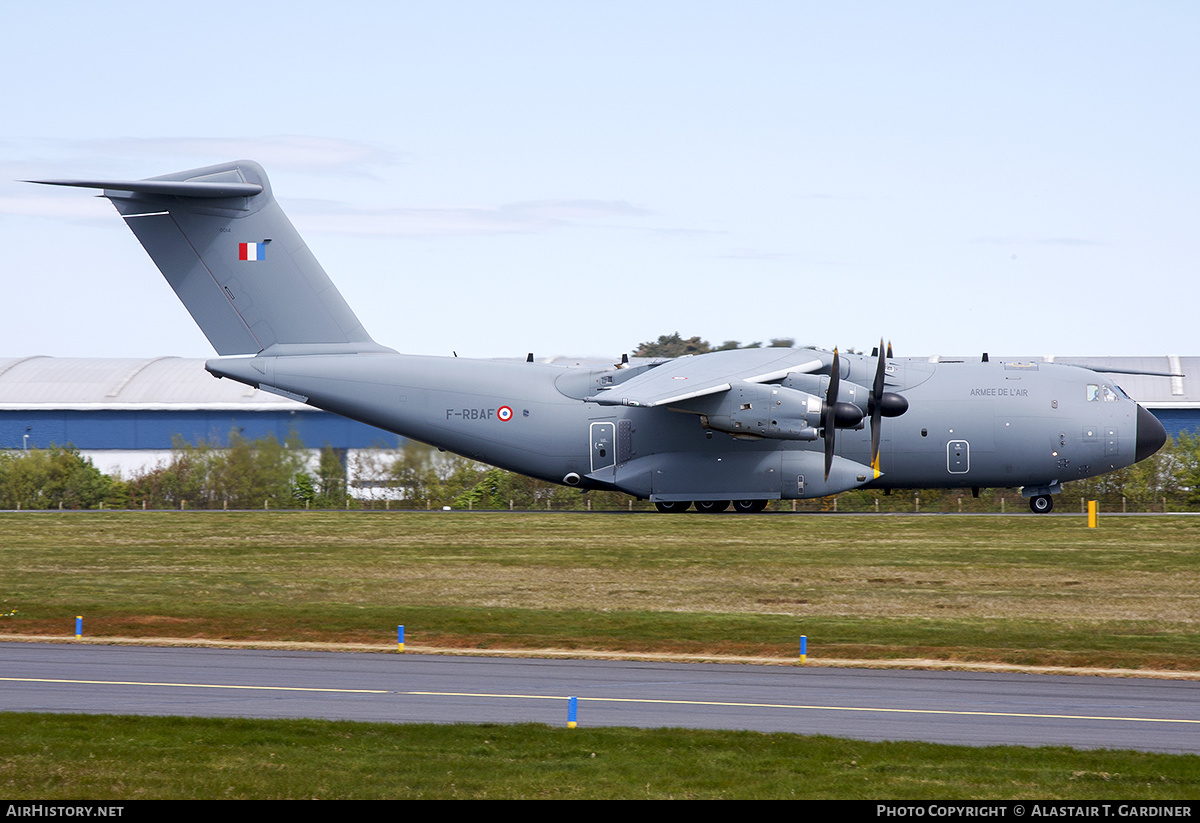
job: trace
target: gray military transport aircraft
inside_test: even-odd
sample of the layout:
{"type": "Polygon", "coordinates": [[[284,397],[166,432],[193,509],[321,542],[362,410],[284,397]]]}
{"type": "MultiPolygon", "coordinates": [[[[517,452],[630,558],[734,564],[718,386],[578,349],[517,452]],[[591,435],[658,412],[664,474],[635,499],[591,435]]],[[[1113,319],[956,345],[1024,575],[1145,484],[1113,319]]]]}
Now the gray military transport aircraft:
{"type": "Polygon", "coordinates": [[[136,181],[46,180],[29,182],[100,189],[116,207],[221,357],[207,361],[207,371],[506,469],[581,489],[617,490],[654,502],[660,511],[761,511],[770,500],[821,497],[852,489],[1021,487],[1034,512],[1049,512],[1063,482],[1103,474],[1145,459],[1165,443],[1164,427],[1106,376],[1084,368],[1035,362],[938,362],[893,356],[881,346],[871,357],[812,348],[732,350],[660,361],[623,361],[610,367],[570,367],[524,362],[404,355],[373,341],[275,201],[264,169],[252,161],[239,161],[136,181]]]}

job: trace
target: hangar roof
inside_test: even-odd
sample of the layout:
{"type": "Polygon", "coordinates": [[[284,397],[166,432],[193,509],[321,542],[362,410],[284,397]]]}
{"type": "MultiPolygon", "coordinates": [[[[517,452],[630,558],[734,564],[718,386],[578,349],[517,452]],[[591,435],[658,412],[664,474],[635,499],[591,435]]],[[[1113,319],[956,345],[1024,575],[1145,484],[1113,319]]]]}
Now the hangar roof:
{"type": "Polygon", "coordinates": [[[0,409],[56,408],[85,410],[114,409],[186,409],[268,411],[311,411],[306,405],[229,380],[217,380],[204,369],[205,360],[173,357],[158,357],[141,359],[69,358],[34,357],[0,359],[0,409]]]}

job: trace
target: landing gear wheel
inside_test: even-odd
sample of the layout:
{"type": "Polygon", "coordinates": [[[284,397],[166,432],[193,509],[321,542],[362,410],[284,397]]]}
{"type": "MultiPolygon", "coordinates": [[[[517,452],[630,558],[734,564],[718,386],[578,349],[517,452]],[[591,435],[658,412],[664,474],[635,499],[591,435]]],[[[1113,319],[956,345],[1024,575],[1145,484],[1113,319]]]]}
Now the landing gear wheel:
{"type": "Polygon", "coordinates": [[[697,511],[703,513],[717,513],[725,511],[730,505],[729,501],[696,501],[694,504],[697,511]]]}
{"type": "Polygon", "coordinates": [[[766,508],[768,501],[764,500],[738,500],[733,503],[735,512],[740,513],[757,513],[761,512],[766,508]]]}
{"type": "Polygon", "coordinates": [[[1037,514],[1043,514],[1051,512],[1053,508],[1053,500],[1051,496],[1047,495],[1039,495],[1030,498],[1029,504],[1031,511],[1037,514]]]}
{"type": "Polygon", "coordinates": [[[659,512],[670,513],[677,513],[686,511],[691,505],[691,501],[672,501],[670,502],[656,502],[655,505],[659,512]]]}

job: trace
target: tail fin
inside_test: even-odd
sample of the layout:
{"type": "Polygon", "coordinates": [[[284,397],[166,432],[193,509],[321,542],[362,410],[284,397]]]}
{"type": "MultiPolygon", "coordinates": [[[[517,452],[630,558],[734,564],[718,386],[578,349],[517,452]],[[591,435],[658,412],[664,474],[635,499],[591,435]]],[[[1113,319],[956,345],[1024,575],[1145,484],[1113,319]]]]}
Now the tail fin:
{"type": "Polygon", "coordinates": [[[386,350],[372,340],[274,199],[265,171],[256,163],[244,160],[137,181],[44,180],[30,182],[103,189],[219,354],[254,354],[276,345],[308,352],[386,350]]]}

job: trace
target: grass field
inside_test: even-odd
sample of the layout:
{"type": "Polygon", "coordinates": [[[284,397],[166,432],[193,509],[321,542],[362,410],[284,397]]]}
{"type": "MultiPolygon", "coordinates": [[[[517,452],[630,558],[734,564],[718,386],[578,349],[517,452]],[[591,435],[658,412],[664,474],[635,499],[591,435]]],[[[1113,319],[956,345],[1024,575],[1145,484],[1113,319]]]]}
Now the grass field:
{"type": "Polygon", "coordinates": [[[504,799],[667,798],[1068,799],[1175,800],[1200,796],[1200,757],[1112,751],[1080,752],[1064,748],[967,747],[914,743],[874,743],[797,735],[655,729],[556,729],[538,725],[433,726],[354,723],[310,720],[278,721],[21,714],[0,714],[0,795],[10,800],[197,798],[203,799],[272,798],[475,798],[504,799]]]}
{"type": "Polygon", "coordinates": [[[126,513],[25,513],[0,516],[0,633],[71,636],[76,615],[84,615],[86,635],[391,643],[401,622],[411,647],[573,649],[793,657],[804,633],[812,660],[909,658],[1192,671],[1200,671],[1200,517],[1109,517],[1094,531],[1077,517],[742,516],[621,514],[230,512],[126,513]]]}

